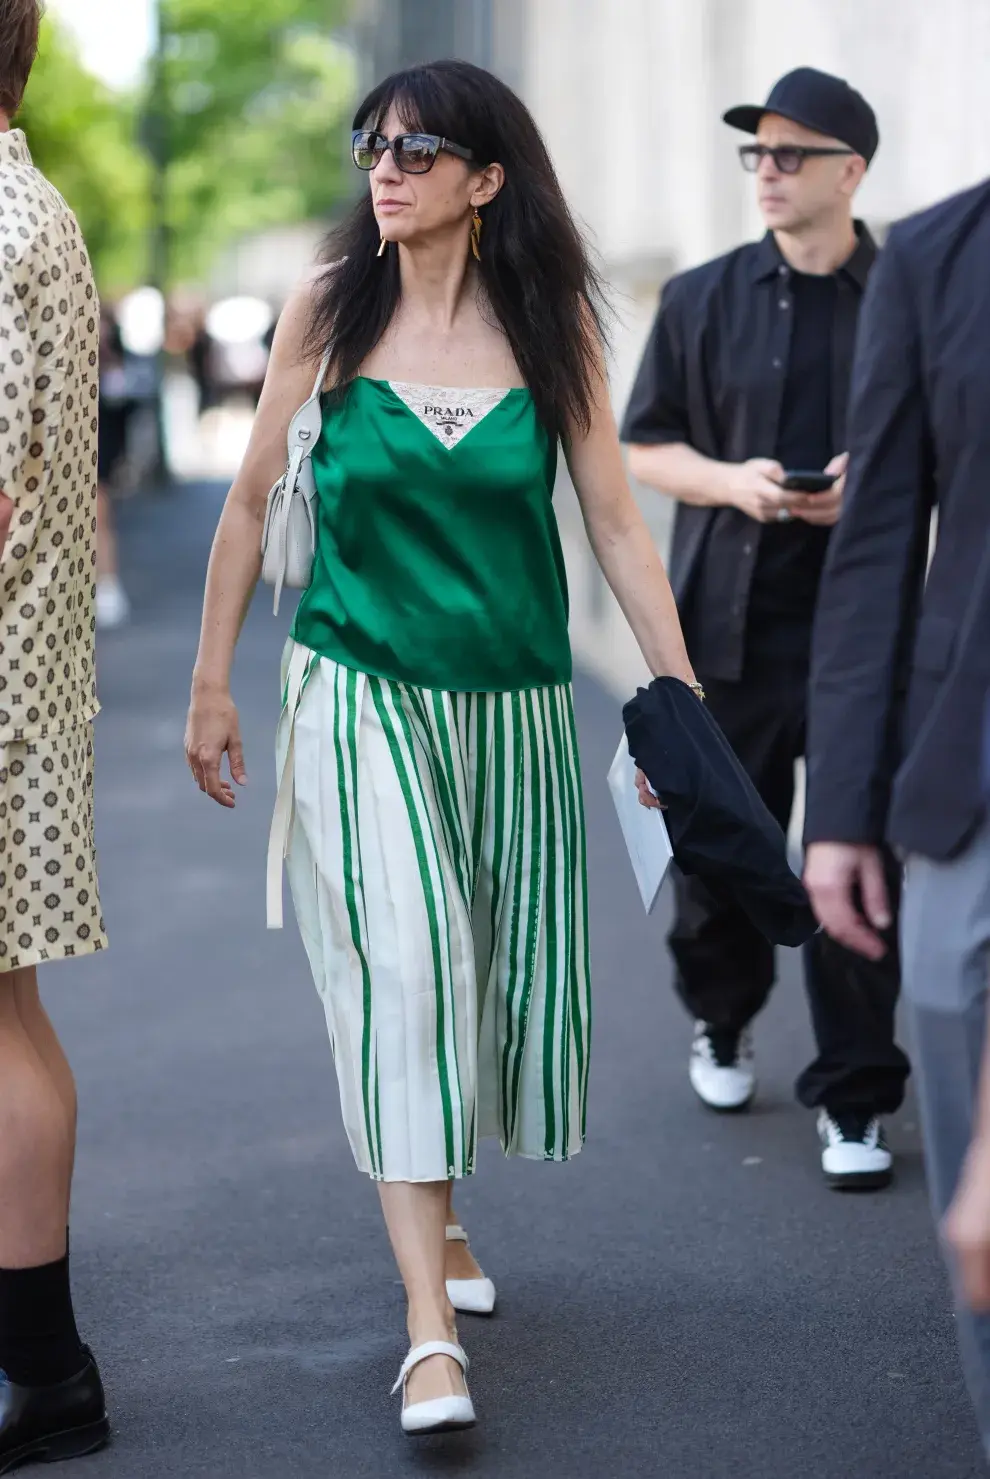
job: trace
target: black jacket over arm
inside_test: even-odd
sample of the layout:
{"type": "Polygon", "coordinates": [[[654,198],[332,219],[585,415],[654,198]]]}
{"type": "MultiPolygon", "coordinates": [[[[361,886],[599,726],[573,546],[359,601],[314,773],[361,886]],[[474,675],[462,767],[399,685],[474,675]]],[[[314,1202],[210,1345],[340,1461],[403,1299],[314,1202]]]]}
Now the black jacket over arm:
{"type": "Polygon", "coordinates": [[[983,184],[895,227],[871,277],[860,318],[850,406],[850,467],[843,516],[830,544],[816,618],[811,683],[806,841],[877,842],[882,840],[936,858],[948,858],[964,844],[983,815],[979,779],[980,715],[990,676],[990,564],[986,552],[990,528],[990,184],[983,184]],[[925,582],[931,509],[938,505],[938,542],[925,582]]]}
{"type": "Polygon", "coordinates": [[[741,908],[770,942],[794,947],[813,937],[818,927],[803,885],[789,867],[786,838],[735,755],[713,716],[683,682],[662,676],[643,689],[622,709],[629,751],[665,804],[665,819],[676,863],[682,873],[699,876],[714,895],[741,908]]]}

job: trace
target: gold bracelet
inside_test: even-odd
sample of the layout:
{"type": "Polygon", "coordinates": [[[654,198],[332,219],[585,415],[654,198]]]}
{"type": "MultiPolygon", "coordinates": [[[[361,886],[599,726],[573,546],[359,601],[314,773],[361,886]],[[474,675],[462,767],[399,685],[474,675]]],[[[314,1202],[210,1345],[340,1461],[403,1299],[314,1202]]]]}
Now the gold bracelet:
{"type": "Polygon", "coordinates": [[[705,691],[703,687],[699,682],[695,681],[690,683],[687,685],[698,698],[701,702],[705,702],[705,691]]]}

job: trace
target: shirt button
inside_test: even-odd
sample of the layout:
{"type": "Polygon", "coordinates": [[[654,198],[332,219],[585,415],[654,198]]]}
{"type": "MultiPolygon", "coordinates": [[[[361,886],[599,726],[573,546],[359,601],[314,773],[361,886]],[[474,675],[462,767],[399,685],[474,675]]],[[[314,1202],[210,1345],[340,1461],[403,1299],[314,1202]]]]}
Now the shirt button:
{"type": "Polygon", "coordinates": [[[752,552],[752,543],[748,542],[743,545],[743,551],[744,555],[749,556],[752,552]]]}
{"type": "Polygon", "coordinates": [[[784,264],[782,264],[777,268],[778,274],[781,278],[786,278],[788,275],[788,267],[784,264]]]}
{"type": "Polygon", "coordinates": [[[780,298],[778,304],[779,308],[786,310],[789,306],[789,301],[785,298],[780,298]]]}
{"type": "Polygon", "coordinates": [[[775,357],[772,361],[773,368],[778,369],[782,368],[783,362],[780,357],[775,357]]]}

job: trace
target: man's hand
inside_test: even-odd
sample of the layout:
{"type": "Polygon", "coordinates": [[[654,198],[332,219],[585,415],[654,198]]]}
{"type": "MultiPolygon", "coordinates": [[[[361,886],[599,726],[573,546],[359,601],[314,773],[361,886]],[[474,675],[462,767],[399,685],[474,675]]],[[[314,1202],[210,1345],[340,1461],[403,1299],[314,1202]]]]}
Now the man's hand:
{"type": "Polygon", "coordinates": [[[833,458],[824,470],[828,474],[836,474],[836,481],[828,491],[820,494],[798,494],[790,509],[794,517],[816,527],[832,527],[837,523],[841,513],[849,455],[845,452],[833,458]]]}
{"type": "Polygon", "coordinates": [[[977,1138],[971,1144],[955,1196],[943,1222],[943,1235],[955,1258],[961,1295],[973,1311],[982,1314],[990,1312],[990,1144],[977,1138]]]}
{"type": "Polygon", "coordinates": [[[779,462],[765,458],[753,458],[743,463],[725,465],[724,502],[739,509],[750,517],[764,524],[777,520],[781,510],[791,511],[802,495],[786,490],[779,486],[784,476],[784,470],[779,462]]]}
{"type": "Polygon", "coordinates": [[[888,929],[892,921],[882,858],[878,849],[873,846],[820,842],[808,846],[805,860],[804,879],[816,915],[826,932],[839,943],[876,962],[886,954],[886,944],[877,932],[888,929]]]}

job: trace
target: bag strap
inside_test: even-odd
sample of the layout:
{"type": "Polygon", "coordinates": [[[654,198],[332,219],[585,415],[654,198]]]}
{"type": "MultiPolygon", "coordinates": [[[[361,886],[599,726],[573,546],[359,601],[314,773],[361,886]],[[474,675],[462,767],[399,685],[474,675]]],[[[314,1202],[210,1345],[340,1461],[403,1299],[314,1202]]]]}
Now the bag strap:
{"type": "Polygon", "coordinates": [[[328,347],[322,358],[312,392],[296,411],[289,422],[287,433],[287,472],[285,478],[285,486],[290,499],[294,492],[300,466],[312,453],[318,430],[313,418],[306,414],[316,404],[327,373],[332,354],[332,347],[328,347]]]}
{"type": "Polygon", "coordinates": [[[331,344],[326,350],[323,356],[310,399],[311,400],[315,399],[320,393],[323,387],[329,367],[333,352],[333,347],[331,344]]]}

